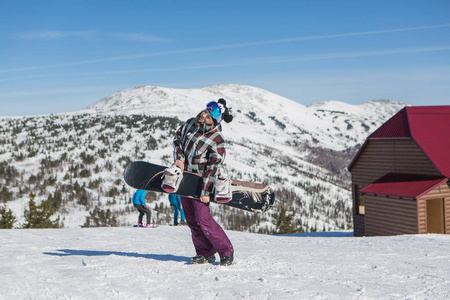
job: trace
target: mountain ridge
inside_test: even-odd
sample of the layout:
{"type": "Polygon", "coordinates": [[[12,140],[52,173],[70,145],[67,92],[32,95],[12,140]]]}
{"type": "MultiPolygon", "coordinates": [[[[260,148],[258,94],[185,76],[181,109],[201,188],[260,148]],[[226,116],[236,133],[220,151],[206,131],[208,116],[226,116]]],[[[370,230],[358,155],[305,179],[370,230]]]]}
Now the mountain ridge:
{"type": "MultiPolygon", "coordinates": [[[[302,131],[311,132],[315,136],[333,134],[332,129],[342,116],[323,116],[322,112],[327,111],[331,113],[344,112],[346,119],[341,121],[353,125],[353,123],[360,122],[359,117],[363,115],[381,125],[379,120],[385,120],[387,116],[393,115],[407,104],[391,100],[376,100],[357,105],[334,101],[325,101],[307,106],[259,88],[242,85],[232,84],[228,85],[213,85],[198,89],[177,89],[154,86],[146,86],[124,90],[104,98],[81,112],[108,114],[143,114],[174,117],[184,120],[195,115],[204,108],[207,102],[224,97],[235,116],[235,122],[224,126],[224,130],[230,129],[226,134],[232,134],[242,131],[233,124],[240,121],[245,124],[257,123],[261,124],[274,123],[283,127],[287,134],[297,134],[302,131]]],[[[351,143],[342,143],[318,138],[319,142],[323,143],[327,142],[329,147],[340,145],[339,151],[349,147],[351,143]]],[[[358,143],[363,139],[360,133],[356,131],[358,143]]],[[[262,135],[253,131],[251,135],[262,135]]],[[[308,136],[308,140],[313,140],[308,136]]]]}

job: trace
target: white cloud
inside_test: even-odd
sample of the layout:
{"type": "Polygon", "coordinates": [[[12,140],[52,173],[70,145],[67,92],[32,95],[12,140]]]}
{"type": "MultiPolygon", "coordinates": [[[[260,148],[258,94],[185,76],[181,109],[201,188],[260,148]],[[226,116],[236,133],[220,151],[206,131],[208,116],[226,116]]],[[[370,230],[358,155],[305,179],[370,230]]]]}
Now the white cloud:
{"type": "Polygon", "coordinates": [[[49,30],[45,30],[33,31],[23,33],[19,35],[19,38],[24,39],[37,39],[48,40],[52,39],[75,38],[110,38],[126,40],[130,41],[143,42],[167,42],[170,40],[154,35],[145,33],[127,32],[100,32],[96,30],[72,31],[49,30]]]}
{"type": "Polygon", "coordinates": [[[110,34],[114,37],[131,41],[142,42],[166,42],[170,41],[168,39],[149,34],[141,33],[123,33],[119,32],[110,34]]]}
{"type": "MultiPolygon", "coordinates": [[[[188,65],[172,67],[134,69],[100,72],[78,73],[54,74],[36,75],[20,77],[9,77],[4,79],[0,79],[0,82],[28,79],[47,77],[76,76],[87,76],[124,74],[157,72],[207,69],[233,67],[254,65],[277,64],[296,62],[321,60],[338,59],[379,56],[394,55],[413,53],[445,51],[450,50],[450,45],[443,46],[389,49],[366,51],[357,51],[317,54],[313,55],[296,56],[288,57],[284,56],[278,57],[263,57],[241,60],[235,60],[232,62],[223,62],[198,65],[188,65]]],[[[99,62],[119,60],[119,58],[111,59],[106,58],[100,60],[92,61],[78,62],[54,65],[36,67],[32,68],[11,70],[0,70],[0,73],[4,73],[16,71],[27,70],[50,68],[54,67],[69,66],[99,62]]],[[[138,57],[127,57],[129,59],[138,57]]],[[[122,59],[127,58],[122,56],[122,59]]]]}
{"type": "Polygon", "coordinates": [[[90,38],[96,35],[97,31],[96,30],[74,31],[69,31],[47,30],[41,30],[39,31],[35,31],[23,33],[24,34],[19,35],[20,38],[25,39],[58,39],[70,37],[86,38],[90,38]]]}
{"type": "Polygon", "coordinates": [[[257,61],[251,62],[251,64],[255,64],[278,63],[282,63],[302,61],[308,61],[330,59],[347,58],[364,57],[377,56],[392,55],[401,54],[416,53],[427,52],[442,51],[446,51],[450,50],[450,45],[446,45],[442,46],[420,47],[414,48],[410,48],[388,49],[383,50],[363,51],[356,51],[333,53],[318,54],[314,55],[293,57],[284,57],[264,58],[257,61]]]}
{"type": "Polygon", "coordinates": [[[91,86],[89,87],[68,87],[59,89],[39,90],[31,90],[15,92],[6,92],[0,93],[0,99],[3,98],[7,99],[12,98],[21,97],[49,95],[68,95],[76,93],[83,93],[102,92],[117,88],[114,86],[91,86]]]}
{"type": "Polygon", "coordinates": [[[101,72],[97,72],[83,73],[83,75],[109,75],[120,74],[143,73],[151,72],[174,71],[205,69],[245,66],[252,65],[256,65],[275,64],[308,61],[351,58],[364,57],[380,56],[427,52],[442,51],[446,51],[450,50],[450,45],[445,46],[411,48],[390,49],[367,51],[356,51],[332,53],[326,53],[322,54],[288,57],[284,56],[278,57],[268,57],[248,59],[230,62],[224,62],[199,65],[190,65],[170,67],[124,70],[101,72]]]}
{"type": "MultiPolygon", "coordinates": [[[[188,53],[206,52],[210,51],[250,47],[264,45],[288,43],[303,41],[322,39],[329,39],[345,37],[371,35],[397,32],[422,30],[446,27],[450,27],[450,23],[442,24],[427,26],[403,28],[361,32],[303,37],[297,37],[284,39],[222,45],[194,48],[130,55],[106,58],[102,58],[90,60],[49,65],[0,70],[0,73],[4,73],[61,67],[92,64],[105,62],[129,60],[150,57],[164,56],[188,53]]],[[[424,52],[442,50],[449,50],[447,45],[442,47],[419,48],[413,49],[401,49],[374,51],[339,53],[335,53],[320,55],[307,56],[295,58],[284,58],[266,59],[266,63],[270,63],[271,59],[279,62],[314,60],[349,57],[368,56],[385,55],[403,53],[424,52]]],[[[75,35],[98,34],[96,30],[89,30],[87,31],[72,32],[54,31],[44,31],[39,34],[29,35],[38,38],[52,37],[57,38],[71,35],[75,35]]],[[[157,42],[166,41],[168,40],[148,34],[130,33],[112,33],[113,35],[131,40],[150,41],[157,42]]]]}

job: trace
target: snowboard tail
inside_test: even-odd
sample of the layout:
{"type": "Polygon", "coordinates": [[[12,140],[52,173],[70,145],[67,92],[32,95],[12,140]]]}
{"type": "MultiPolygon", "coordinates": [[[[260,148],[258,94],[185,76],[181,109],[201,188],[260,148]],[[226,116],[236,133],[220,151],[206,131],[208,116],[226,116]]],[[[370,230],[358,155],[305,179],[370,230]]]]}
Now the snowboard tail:
{"type": "MultiPolygon", "coordinates": [[[[262,213],[270,209],[273,205],[275,200],[274,192],[268,185],[236,180],[231,180],[232,199],[228,202],[222,204],[233,207],[257,213],[262,213]]],[[[124,172],[124,179],[127,184],[133,188],[166,193],[161,187],[162,181],[162,176],[166,167],[142,161],[136,161],[128,165],[124,172]]],[[[200,198],[203,179],[200,174],[184,171],[182,180],[178,189],[174,194],[187,197],[198,199],[200,198]]]]}

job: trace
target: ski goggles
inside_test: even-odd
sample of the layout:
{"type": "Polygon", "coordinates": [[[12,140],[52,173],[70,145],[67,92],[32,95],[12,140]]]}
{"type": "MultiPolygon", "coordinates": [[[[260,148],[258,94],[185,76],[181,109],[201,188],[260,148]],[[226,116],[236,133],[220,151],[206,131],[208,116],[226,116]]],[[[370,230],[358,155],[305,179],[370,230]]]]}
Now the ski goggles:
{"type": "Polygon", "coordinates": [[[207,110],[209,111],[212,118],[216,119],[216,120],[221,118],[222,114],[221,108],[220,107],[217,102],[213,101],[212,101],[207,104],[207,110]]]}

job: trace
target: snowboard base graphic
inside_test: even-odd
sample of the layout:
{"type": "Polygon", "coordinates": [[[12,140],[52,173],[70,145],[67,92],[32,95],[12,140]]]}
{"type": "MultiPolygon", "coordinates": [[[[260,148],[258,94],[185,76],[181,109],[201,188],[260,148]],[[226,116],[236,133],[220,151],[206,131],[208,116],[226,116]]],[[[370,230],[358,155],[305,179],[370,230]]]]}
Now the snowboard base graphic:
{"type": "MultiPolygon", "coordinates": [[[[229,206],[257,213],[262,213],[267,211],[273,206],[275,199],[273,190],[268,185],[235,180],[231,180],[232,199],[226,203],[219,203],[229,206]]],[[[133,188],[145,190],[165,193],[161,187],[163,172],[167,167],[142,161],[136,161],[128,165],[124,172],[124,179],[127,184],[133,188]]],[[[184,171],[182,180],[178,189],[174,194],[198,199],[200,198],[203,179],[200,174],[184,171]]],[[[214,202],[214,196],[210,198],[214,202]]]]}

